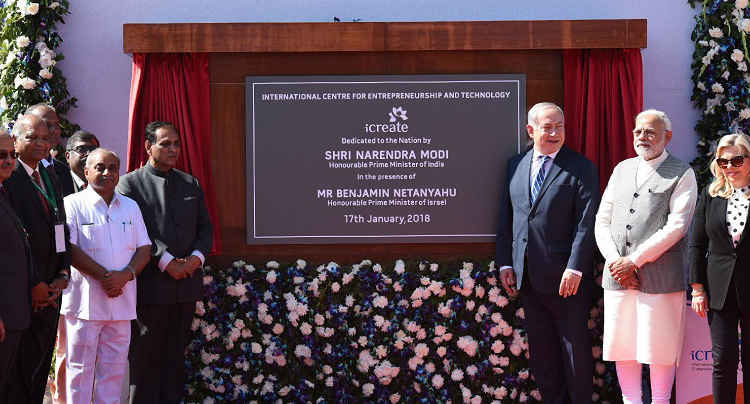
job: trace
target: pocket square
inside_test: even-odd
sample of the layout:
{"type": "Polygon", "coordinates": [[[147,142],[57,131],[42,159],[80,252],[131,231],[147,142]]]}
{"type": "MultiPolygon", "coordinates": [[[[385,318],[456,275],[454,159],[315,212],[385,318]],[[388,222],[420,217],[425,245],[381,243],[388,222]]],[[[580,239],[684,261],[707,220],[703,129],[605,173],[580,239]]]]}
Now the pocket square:
{"type": "Polygon", "coordinates": [[[185,199],[183,200],[187,200],[185,201],[195,199],[198,197],[194,196],[187,196],[183,198],[185,199]]]}

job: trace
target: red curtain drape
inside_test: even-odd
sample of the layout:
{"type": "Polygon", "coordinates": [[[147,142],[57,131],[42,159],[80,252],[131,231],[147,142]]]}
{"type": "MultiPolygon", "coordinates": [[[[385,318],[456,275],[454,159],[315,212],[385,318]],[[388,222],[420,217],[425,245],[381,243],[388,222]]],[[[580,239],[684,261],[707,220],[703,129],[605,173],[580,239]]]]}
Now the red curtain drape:
{"type": "Polygon", "coordinates": [[[127,170],[131,171],[140,167],[148,160],[144,145],[146,124],[154,120],[168,121],[175,125],[180,135],[181,153],[176,167],[193,175],[198,179],[204,190],[208,209],[214,224],[214,239],[213,254],[220,251],[221,242],[216,209],[214,186],[210,162],[211,148],[210,100],[208,54],[143,54],[135,53],[133,59],[129,112],[129,132],[127,170]]]}
{"type": "Polygon", "coordinates": [[[566,145],[583,154],[595,163],[599,169],[600,187],[604,189],[615,165],[627,158],[635,156],[632,144],[633,138],[634,118],[643,108],[643,70],[640,49],[596,49],[594,50],[565,50],[564,55],[564,102],[566,133],[566,145]]]}

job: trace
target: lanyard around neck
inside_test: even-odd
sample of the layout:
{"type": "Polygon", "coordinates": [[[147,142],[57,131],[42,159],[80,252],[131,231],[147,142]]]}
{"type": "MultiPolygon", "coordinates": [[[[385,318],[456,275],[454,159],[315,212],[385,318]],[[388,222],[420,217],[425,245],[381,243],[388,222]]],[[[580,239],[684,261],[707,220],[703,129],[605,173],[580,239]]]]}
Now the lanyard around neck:
{"type": "Polygon", "coordinates": [[[39,170],[40,176],[41,176],[47,190],[47,191],[43,190],[32,178],[32,185],[37,189],[53,208],[57,215],[58,207],[53,188],[46,172],[47,171],[39,170]]]}

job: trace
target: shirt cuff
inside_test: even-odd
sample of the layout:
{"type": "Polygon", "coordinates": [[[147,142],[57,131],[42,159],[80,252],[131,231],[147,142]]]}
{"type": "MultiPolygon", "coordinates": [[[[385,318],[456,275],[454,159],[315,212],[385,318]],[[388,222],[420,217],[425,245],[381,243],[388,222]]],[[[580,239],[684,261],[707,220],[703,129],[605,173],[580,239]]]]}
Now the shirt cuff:
{"type": "Polygon", "coordinates": [[[191,254],[192,255],[198,257],[201,262],[201,266],[203,266],[205,263],[205,258],[203,254],[198,250],[194,250],[191,254]]]}
{"type": "Polygon", "coordinates": [[[158,263],[158,266],[161,271],[164,272],[167,266],[174,258],[175,257],[166,251],[164,251],[158,263]]]}
{"type": "Polygon", "coordinates": [[[641,268],[647,263],[645,257],[644,259],[644,254],[639,254],[638,251],[637,251],[632,254],[631,253],[628,257],[639,270],[641,268]]]}
{"type": "Polygon", "coordinates": [[[580,277],[584,276],[582,275],[584,274],[580,271],[569,268],[568,268],[564,271],[567,273],[572,273],[580,277]]]}
{"type": "Polygon", "coordinates": [[[500,267],[499,271],[502,271],[506,269],[512,269],[512,267],[510,266],[505,265],[505,266],[500,267]]]}

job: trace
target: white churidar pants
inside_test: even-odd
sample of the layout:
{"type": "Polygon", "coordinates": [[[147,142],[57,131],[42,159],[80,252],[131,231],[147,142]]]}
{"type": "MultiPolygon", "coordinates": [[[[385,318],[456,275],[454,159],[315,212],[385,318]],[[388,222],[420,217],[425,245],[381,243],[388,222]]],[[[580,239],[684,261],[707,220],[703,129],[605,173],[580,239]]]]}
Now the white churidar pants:
{"type": "Polygon", "coordinates": [[[130,341],[131,328],[129,320],[108,321],[84,320],[66,315],[67,352],[66,387],[69,403],[119,404],[121,398],[122,386],[127,360],[130,341]]]}

